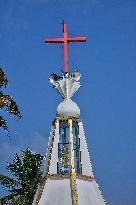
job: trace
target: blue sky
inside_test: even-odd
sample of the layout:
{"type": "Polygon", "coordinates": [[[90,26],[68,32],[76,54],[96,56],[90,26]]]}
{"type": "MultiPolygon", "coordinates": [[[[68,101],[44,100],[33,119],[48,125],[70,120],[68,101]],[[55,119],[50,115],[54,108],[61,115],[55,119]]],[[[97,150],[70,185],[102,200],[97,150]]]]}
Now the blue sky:
{"type": "Polygon", "coordinates": [[[71,73],[74,69],[78,69],[82,75],[81,82],[82,86],[73,98],[80,107],[82,119],[84,123],[89,150],[93,164],[94,173],[106,200],[111,205],[136,205],[136,199],[135,195],[136,185],[136,162],[135,158],[136,154],[136,84],[136,1],[134,0],[64,0],[34,0],[32,1],[28,0],[8,1],[0,0],[0,65],[5,71],[9,80],[9,84],[7,88],[4,92],[10,93],[18,103],[23,116],[21,120],[13,119],[2,111],[0,114],[6,117],[11,134],[11,141],[1,129],[0,132],[0,172],[5,173],[6,162],[13,158],[14,154],[29,146],[33,151],[45,154],[52,120],[54,119],[56,112],[56,108],[60,101],[60,97],[50,84],[48,79],[51,73],[55,72],[60,75],[63,68],[63,53],[61,45],[45,45],[43,41],[45,37],[58,37],[62,36],[62,27],[61,22],[64,18],[68,26],[68,32],[70,37],[79,36],[87,36],[88,39],[86,43],[78,43],[70,44],[69,49],[69,66],[71,73]]]}

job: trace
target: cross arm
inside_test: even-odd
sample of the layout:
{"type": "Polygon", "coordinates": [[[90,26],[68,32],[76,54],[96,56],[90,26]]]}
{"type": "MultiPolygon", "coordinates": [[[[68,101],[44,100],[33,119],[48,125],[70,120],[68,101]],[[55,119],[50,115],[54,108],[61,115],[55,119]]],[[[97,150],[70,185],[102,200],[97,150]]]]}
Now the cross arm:
{"type": "Polygon", "coordinates": [[[60,43],[64,42],[64,38],[48,38],[50,39],[45,39],[45,43],[60,43]]]}
{"type": "Polygon", "coordinates": [[[76,37],[74,38],[68,38],[67,41],[68,43],[73,42],[83,42],[87,40],[87,38],[85,37],[76,37]]]}

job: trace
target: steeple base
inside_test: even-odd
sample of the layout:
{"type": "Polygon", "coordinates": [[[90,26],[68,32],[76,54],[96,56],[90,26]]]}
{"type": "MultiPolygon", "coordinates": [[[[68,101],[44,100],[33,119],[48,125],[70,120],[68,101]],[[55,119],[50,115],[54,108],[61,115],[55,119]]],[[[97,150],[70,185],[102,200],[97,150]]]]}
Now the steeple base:
{"type": "Polygon", "coordinates": [[[53,122],[49,140],[44,174],[34,199],[33,205],[95,205],[105,205],[105,202],[93,175],[92,167],[89,154],[85,135],[82,121],[78,118],[72,117],[57,117],[53,122]]]}
{"type": "Polygon", "coordinates": [[[105,205],[105,202],[103,198],[96,182],[94,178],[92,177],[87,176],[78,174],[76,175],[76,179],[74,179],[74,185],[77,185],[76,186],[74,190],[73,187],[71,180],[72,180],[72,174],[66,174],[62,175],[56,174],[49,176],[45,178],[43,178],[42,182],[40,185],[36,195],[35,198],[33,205],[55,205],[53,204],[58,205],[62,204],[67,205],[105,205]]]}

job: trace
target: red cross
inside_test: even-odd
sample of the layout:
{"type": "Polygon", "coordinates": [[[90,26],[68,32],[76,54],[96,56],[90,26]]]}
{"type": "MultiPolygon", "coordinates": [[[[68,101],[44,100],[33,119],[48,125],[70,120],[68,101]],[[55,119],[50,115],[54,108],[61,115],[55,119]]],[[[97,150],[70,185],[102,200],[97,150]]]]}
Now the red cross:
{"type": "Polygon", "coordinates": [[[65,73],[68,73],[68,51],[67,46],[68,48],[68,43],[73,42],[82,42],[86,41],[87,38],[86,37],[82,37],[68,38],[67,30],[67,26],[65,22],[63,25],[63,27],[64,37],[62,38],[53,38],[45,39],[45,43],[63,43],[64,47],[63,45],[64,55],[64,61],[65,73]]]}

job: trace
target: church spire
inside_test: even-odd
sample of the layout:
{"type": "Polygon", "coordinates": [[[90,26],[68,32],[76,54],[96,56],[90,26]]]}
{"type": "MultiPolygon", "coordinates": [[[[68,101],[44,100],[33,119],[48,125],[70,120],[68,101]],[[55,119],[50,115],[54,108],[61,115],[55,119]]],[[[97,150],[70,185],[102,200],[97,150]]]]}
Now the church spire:
{"type": "Polygon", "coordinates": [[[62,98],[62,102],[58,105],[57,109],[57,113],[55,119],[53,120],[51,130],[46,157],[46,161],[43,175],[42,179],[35,196],[33,203],[33,205],[55,205],[75,205],[105,205],[105,202],[102,196],[93,174],[86,138],[84,130],[83,123],[80,117],[80,110],[76,103],[71,100],[71,98],[74,94],[80,87],[80,82],[79,82],[81,75],[77,70],[70,74],[68,70],[67,44],[70,42],[81,41],[85,41],[87,37],[68,38],[67,33],[67,28],[65,22],[63,26],[64,30],[64,38],[46,39],[45,42],[58,43],[64,43],[64,54],[65,72],[62,77],[52,74],[49,79],[53,86],[58,91],[62,98]]]}

